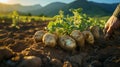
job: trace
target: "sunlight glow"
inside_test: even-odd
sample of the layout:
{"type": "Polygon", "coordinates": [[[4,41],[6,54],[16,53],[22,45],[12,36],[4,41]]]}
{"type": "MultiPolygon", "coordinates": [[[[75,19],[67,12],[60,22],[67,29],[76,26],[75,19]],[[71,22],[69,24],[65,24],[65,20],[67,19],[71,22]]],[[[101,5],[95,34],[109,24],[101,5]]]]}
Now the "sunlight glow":
{"type": "Polygon", "coordinates": [[[1,3],[7,3],[9,1],[7,0],[0,0],[1,3]]]}

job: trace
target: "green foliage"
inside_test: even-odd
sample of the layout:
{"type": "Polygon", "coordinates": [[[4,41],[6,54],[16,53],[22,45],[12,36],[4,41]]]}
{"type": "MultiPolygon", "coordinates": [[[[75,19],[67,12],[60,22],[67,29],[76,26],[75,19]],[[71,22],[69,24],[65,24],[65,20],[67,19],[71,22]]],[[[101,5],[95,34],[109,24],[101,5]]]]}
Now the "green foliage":
{"type": "Polygon", "coordinates": [[[59,11],[59,15],[56,15],[54,18],[57,20],[49,22],[48,27],[47,25],[47,30],[50,32],[59,34],[60,35],[65,34],[69,34],[74,30],[78,30],[82,31],[87,29],[88,27],[92,26],[96,26],[96,25],[100,27],[104,27],[105,21],[106,20],[101,20],[97,18],[98,19],[89,17],[87,15],[82,13],[82,9],[80,8],[76,9],[70,9],[70,10],[73,14],[73,16],[68,16],[70,15],[65,16],[63,11],[61,10],[59,11]]]}
{"type": "Polygon", "coordinates": [[[12,27],[18,28],[19,29],[18,23],[19,19],[19,15],[17,11],[13,11],[12,14],[12,27]]]}
{"type": "Polygon", "coordinates": [[[32,16],[31,12],[30,14],[29,12],[27,16],[32,16]]]}

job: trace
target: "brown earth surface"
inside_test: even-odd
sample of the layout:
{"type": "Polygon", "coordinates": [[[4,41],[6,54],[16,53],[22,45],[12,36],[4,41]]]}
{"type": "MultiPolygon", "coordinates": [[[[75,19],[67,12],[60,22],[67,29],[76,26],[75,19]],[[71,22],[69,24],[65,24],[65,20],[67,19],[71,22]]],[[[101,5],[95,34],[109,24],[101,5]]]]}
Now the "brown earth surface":
{"type": "Polygon", "coordinates": [[[86,46],[83,51],[78,48],[76,48],[76,50],[72,52],[64,50],[57,45],[55,48],[47,47],[42,46],[45,45],[41,42],[36,43],[32,37],[36,31],[43,30],[46,25],[47,27],[48,21],[36,21],[38,22],[25,23],[21,23],[19,24],[20,28],[21,29],[17,29],[10,27],[11,23],[7,22],[3,23],[0,22],[0,67],[120,67],[120,40],[118,37],[114,40],[110,41],[103,40],[105,39],[101,36],[98,40],[95,40],[95,42],[93,46],[89,45],[90,44],[85,44],[86,46]]]}

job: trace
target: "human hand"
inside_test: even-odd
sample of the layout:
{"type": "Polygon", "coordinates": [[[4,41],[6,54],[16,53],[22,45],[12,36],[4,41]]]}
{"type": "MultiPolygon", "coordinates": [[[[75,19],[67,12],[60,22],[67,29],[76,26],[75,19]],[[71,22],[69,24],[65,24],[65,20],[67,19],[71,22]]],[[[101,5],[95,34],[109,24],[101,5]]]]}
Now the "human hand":
{"type": "Polygon", "coordinates": [[[108,20],[106,24],[105,25],[104,31],[105,35],[105,39],[107,39],[108,40],[113,38],[114,32],[116,29],[120,28],[120,19],[119,19],[116,17],[115,16],[111,16],[108,20]]]}

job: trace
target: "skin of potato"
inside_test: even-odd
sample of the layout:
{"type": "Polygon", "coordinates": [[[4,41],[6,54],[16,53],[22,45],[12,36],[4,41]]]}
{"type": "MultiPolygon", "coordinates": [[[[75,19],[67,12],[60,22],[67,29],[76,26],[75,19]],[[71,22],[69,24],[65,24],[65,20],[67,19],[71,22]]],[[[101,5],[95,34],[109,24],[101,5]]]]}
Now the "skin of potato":
{"type": "Polygon", "coordinates": [[[55,39],[57,39],[55,35],[51,33],[46,33],[43,37],[43,39],[42,40],[45,45],[43,46],[46,46],[55,47],[57,43],[57,40],[55,39]]]}
{"type": "Polygon", "coordinates": [[[82,32],[84,35],[85,39],[87,43],[92,44],[94,43],[94,38],[93,34],[89,31],[84,31],[82,32]]]}
{"type": "Polygon", "coordinates": [[[63,35],[59,37],[59,42],[58,40],[60,47],[61,47],[66,50],[71,51],[73,51],[76,47],[76,43],[74,39],[67,35],[63,35]]]}
{"type": "Polygon", "coordinates": [[[85,46],[85,39],[83,33],[80,32],[80,30],[75,30],[71,32],[70,36],[76,40],[78,46],[83,47],[85,46]]]}
{"type": "Polygon", "coordinates": [[[46,33],[46,31],[40,30],[41,31],[37,31],[34,35],[33,38],[34,38],[36,42],[41,42],[44,34],[46,33]]]}
{"type": "Polygon", "coordinates": [[[91,25],[90,30],[92,33],[95,39],[98,39],[100,37],[99,28],[98,26],[92,26],[91,25]]]}

